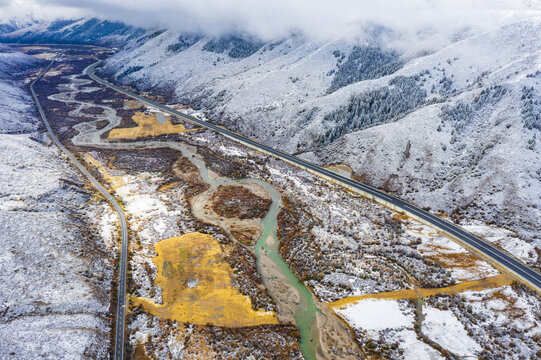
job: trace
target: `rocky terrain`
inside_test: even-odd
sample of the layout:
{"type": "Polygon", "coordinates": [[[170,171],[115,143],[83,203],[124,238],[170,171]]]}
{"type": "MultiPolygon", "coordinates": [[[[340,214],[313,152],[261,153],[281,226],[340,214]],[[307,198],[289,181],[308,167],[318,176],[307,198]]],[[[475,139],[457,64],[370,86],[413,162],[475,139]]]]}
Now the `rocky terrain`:
{"type": "Polygon", "coordinates": [[[115,215],[106,203],[97,198],[76,170],[51,142],[45,131],[28,91],[28,78],[45,63],[33,57],[1,47],[0,52],[0,150],[1,156],[0,245],[2,256],[0,264],[0,336],[3,340],[0,346],[0,358],[10,359],[107,358],[109,354],[112,319],[111,304],[117,232],[115,215]]]}

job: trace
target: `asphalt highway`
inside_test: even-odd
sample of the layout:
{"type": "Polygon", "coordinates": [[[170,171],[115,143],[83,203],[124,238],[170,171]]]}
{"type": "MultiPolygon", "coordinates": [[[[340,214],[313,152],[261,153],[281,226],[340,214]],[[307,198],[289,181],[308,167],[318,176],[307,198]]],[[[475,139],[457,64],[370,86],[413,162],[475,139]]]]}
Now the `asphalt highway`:
{"type": "Polygon", "coordinates": [[[52,140],[68,157],[73,163],[104,197],[111,203],[118,215],[120,220],[121,240],[121,247],[119,263],[117,303],[115,329],[114,359],[119,360],[124,358],[125,317],[126,306],[126,281],[127,263],[128,241],[128,229],[125,215],[122,209],[118,203],[107,191],[86,169],[61,143],[55,135],[47,119],[34,89],[34,84],[39,81],[42,77],[51,67],[55,61],[54,59],[30,85],[31,92],[43,122],[52,140]]]}
{"type": "Polygon", "coordinates": [[[541,294],[541,274],[509,254],[493,246],[489,243],[469,233],[458,226],[440,218],[410,203],[364,184],[339,175],[331,171],[313,164],[305,160],[272,148],[234,132],[183,113],[141,96],[116,85],[110,83],[95,74],[95,68],[103,62],[98,61],[84,70],[92,79],[101,84],[156,108],[187,121],[217,132],[235,141],[288,162],[372,199],[396,210],[404,213],[436,229],[500,269],[541,294]]]}

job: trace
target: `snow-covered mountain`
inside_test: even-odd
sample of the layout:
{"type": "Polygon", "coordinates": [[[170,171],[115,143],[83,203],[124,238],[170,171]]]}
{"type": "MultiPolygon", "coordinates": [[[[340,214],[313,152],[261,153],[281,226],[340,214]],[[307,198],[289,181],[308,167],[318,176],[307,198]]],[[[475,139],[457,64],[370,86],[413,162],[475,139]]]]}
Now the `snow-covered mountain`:
{"type": "Polygon", "coordinates": [[[67,44],[89,44],[109,46],[123,46],[131,37],[141,35],[143,30],[117,22],[93,18],[91,19],[63,20],[59,20],[43,22],[35,22],[31,21],[19,23],[13,22],[0,25],[0,42],[11,43],[44,43],[67,44]]]}
{"type": "Polygon", "coordinates": [[[266,143],[322,164],[346,163],[369,184],[393,192],[422,206],[451,215],[498,224],[516,231],[525,239],[539,243],[541,224],[541,84],[541,19],[536,16],[512,20],[483,33],[466,29],[429,48],[405,46],[405,39],[385,28],[375,26],[362,40],[340,39],[322,42],[297,34],[275,41],[264,41],[244,33],[215,38],[193,33],[181,33],[170,30],[143,30],[117,25],[118,29],[101,38],[95,36],[98,26],[90,26],[95,20],[81,20],[71,23],[37,24],[3,35],[13,41],[39,41],[41,35],[53,33],[57,39],[87,43],[114,44],[110,39],[119,39],[117,44],[127,43],[115,55],[106,61],[104,72],[116,81],[142,89],[154,89],[168,96],[172,102],[181,102],[205,111],[210,119],[266,143]],[[93,31],[81,31],[88,26],[93,31]]]}
{"type": "Polygon", "coordinates": [[[464,32],[428,52],[401,51],[387,46],[378,36],[383,30],[377,31],[366,41],[354,43],[344,40],[325,42],[311,41],[299,35],[273,42],[264,42],[248,36],[206,37],[195,34],[180,34],[172,31],[156,32],[134,40],[107,61],[105,71],[117,81],[143,89],[157,89],[172,96],[172,100],[189,104],[206,112],[210,119],[270,144],[321,163],[346,163],[368,183],[398,194],[423,206],[455,215],[498,224],[518,231],[522,237],[539,242],[541,223],[541,84],[541,18],[532,17],[505,24],[483,33],[464,32]]]}

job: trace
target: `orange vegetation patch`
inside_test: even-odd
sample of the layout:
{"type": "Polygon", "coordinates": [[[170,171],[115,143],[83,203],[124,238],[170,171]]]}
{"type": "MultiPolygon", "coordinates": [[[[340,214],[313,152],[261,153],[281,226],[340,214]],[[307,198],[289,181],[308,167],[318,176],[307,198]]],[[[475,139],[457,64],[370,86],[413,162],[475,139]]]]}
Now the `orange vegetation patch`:
{"type": "Polygon", "coordinates": [[[155,283],[162,288],[162,294],[163,304],[156,304],[145,298],[136,298],[132,300],[135,306],[140,305],[147,311],[156,316],[186,323],[202,325],[211,324],[216,326],[233,327],[253,326],[278,323],[275,312],[253,310],[250,297],[241,294],[233,284],[233,275],[232,270],[228,264],[222,260],[222,251],[218,242],[210,235],[196,232],[160,241],[154,245],[158,255],[153,260],[158,269],[155,283]]]}
{"type": "Polygon", "coordinates": [[[446,268],[472,268],[478,266],[479,259],[474,255],[470,253],[449,253],[447,254],[443,253],[438,255],[430,256],[428,258],[438,263],[446,268]]]}
{"type": "Polygon", "coordinates": [[[180,184],[181,183],[177,181],[173,181],[166,184],[162,185],[158,188],[158,191],[166,191],[180,184]]]}
{"type": "Polygon", "coordinates": [[[181,124],[172,124],[171,118],[166,116],[166,120],[163,124],[158,121],[155,114],[146,114],[142,112],[137,112],[132,116],[132,120],[138,125],[137,127],[112,129],[108,135],[108,139],[138,139],[138,138],[181,133],[198,130],[199,129],[187,129],[181,124]]]}
{"type": "Polygon", "coordinates": [[[382,293],[348,297],[328,304],[329,308],[334,309],[341,309],[365,299],[392,299],[396,300],[401,299],[415,299],[421,297],[427,297],[440,294],[445,295],[452,295],[464,292],[465,291],[478,291],[490,288],[496,288],[511,284],[515,280],[506,274],[502,274],[495,276],[483,279],[465,282],[442,288],[434,288],[422,289],[418,288],[414,289],[408,289],[382,293]]]}
{"type": "Polygon", "coordinates": [[[409,218],[406,214],[402,213],[393,213],[392,217],[397,220],[404,221],[408,220],[409,218]]]}
{"type": "Polygon", "coordinates": [[[490,268],[486,262],[480,259],[475,255],[461,248],[459,252],[453,251],[446,247],[437,244],[429,243],[423,245],[423,248],[419,248],[420,253],[445,268],[460,269],[465,269],[464,276],[457,279],[462,281],[471,280],[473,275],[477,279],[492,275],[490,268]]]}
{"type": "MultiPolygon", "coordinates": [[[[523,318],[526,314],[523,308],[516,306],[517,301],[519,300],[516,294],[511,295],[510,293],[505,291],[505,289],[501,289],[488,296],[488,300],[500,300],[504,302],[505,306],[501,309],[496,309],[492,308],[493,311],[499,312],[507,314],[507,317],[514,320],[523,318]]],[[[469,300],[473,302],[482,301],[484,300],[469,300]]]]}

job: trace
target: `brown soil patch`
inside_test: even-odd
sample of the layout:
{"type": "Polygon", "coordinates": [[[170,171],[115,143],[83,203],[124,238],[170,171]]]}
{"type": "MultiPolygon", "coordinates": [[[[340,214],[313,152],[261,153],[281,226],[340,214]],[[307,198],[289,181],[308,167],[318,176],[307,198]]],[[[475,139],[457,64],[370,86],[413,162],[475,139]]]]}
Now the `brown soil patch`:
{"type": "Polygon", "coordinates": [[[246,188],[241,186],[219,186],[216,191],[215,190],[209,200],[212,202],[212,208],[215,213],[226,218],[250,219],[259,218],[263,218],[270,208],[272,201],[258,196],[246,188]]]}
{"type": "Polygon", "coordinates": [[[343,164],[333,164],[335,165],[331,165],[325,166],[325,168],[342,176],[351,179],[353,179],[353,172],[351,168],[347,165],[343,164]]]}
{"type": "Polygon", "coordinates": [[[150,360],[150,358],[147,354],[144,345],[140,343],[137,343],[133,349],[131,358],[135,360],[150,360]]]}

